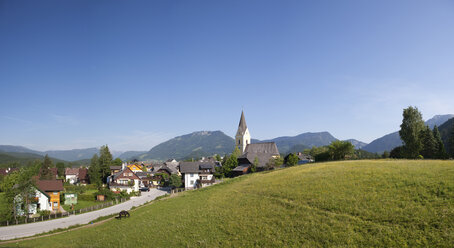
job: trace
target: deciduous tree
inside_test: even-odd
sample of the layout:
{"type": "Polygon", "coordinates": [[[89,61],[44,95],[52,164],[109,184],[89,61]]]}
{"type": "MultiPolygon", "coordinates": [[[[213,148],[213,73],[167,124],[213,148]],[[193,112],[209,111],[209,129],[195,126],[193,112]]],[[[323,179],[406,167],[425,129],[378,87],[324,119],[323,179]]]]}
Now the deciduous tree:
{"type": "Polygon", "coordinates": [[[399,133],[400,136],[404,144],[403,149],[403,155],[407,158],[413,159],[417,158],[422,148],[422,143],[420,137],[420,132],[425,129],[425,125],[422,116],[417,107],[411,106],[403,110],[403,119],[399,133]]]}
{"type": "Polygon", "coordinates": [[[428,126],[425,126],[427,127],[420,132],[420,137],[422,145],[422,147],[420,153],[424,158],[432,159],[435,158],[437,151],[437,144],[432,132],[428,126]]]}
{"type": "Polygon", "coordinates": [[[112,163],[112,154],[111,154],[107,145],[100,147],[99,166],[99,170],[102,178],[102,182],[106,182],[107,177],[110,175],[110,167],[112,163]]]}

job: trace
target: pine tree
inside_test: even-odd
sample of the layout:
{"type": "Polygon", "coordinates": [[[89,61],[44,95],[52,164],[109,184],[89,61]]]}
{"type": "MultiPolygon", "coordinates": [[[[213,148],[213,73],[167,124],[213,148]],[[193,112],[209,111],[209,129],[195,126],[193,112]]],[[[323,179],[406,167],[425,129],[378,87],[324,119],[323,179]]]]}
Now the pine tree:
{"type": "Polygon", "coordinates": [[[90,166],[88,169],[88,174],[90,181],[91,184],[96,184],[98,187],[101,186],[102,182],[102,180],[99,165],[99,158],[97,154],[94,154],[91,160],[90,166]]]}
{"type": "Polygon", "coordinates": [[[420,137],[420,132],[425,129],[425,125],[422,116],[417,107],[409,107],[403,110],[403,120],[401,126],[401,130],[398,132],[404,144],[403,149],[403,153],[405,157],[413,159],[418,157],[420,152],[422,148],[422,143],[420,137]]]}
{"type": "Polygon", "coordinates": [[[420,152],[421,155],[425,158],[431,159],[436,157],[437,152],[437,144],[432,132],[428,126],[426,126],[426,128],[420,132],[420,137],[422,144],[422,148],[420,152]]]}
{"type": "Polygon", "coordinates": [[[99,166],[99,170],[101,175],[102,181],[102,182],[106,182],[107,178],[110,174],[110,167],[112,163],[112,158],[113,160],[112,154],[111,154],[107,145],[100,147],[99,166]]]}
{"type": "Polygon", "coordinates": [[[433,135],[436,142],[436,154],[435,158],[438,159],[445,159],[447,158],[447,154],[445,149],[443,141],[442,141],[440,133],[438,127],[435,125],[433,129],[433,135]]]}
{"type": "Polygon", "coordinates": [[[448,140],[449,154],[451,158],[454,158],[454,123],[453,125],[448,140]]]}
{"type": "Polygon", "coordinates": [[[49,168],[53,167],[52,166],[52,162],[48,156],[47,153],[44,158],[44,160],[41,166],[39,176],[40,174],[40,180],[49,180],[53,179],[53,177],[52,173],[49,168]]]}

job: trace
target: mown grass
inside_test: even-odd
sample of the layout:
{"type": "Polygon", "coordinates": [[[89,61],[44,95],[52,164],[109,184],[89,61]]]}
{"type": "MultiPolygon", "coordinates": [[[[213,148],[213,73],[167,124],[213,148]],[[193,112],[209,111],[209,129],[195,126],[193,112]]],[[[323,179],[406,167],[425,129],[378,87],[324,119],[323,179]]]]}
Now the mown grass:
{"type": "Polygon", "coordinates": [[[7,245],[21,247],[203,247],[322,247],[330,246],[355,247],[451,247],[454,242],[454,162],[450,161],[346,161],[297,166],[268,173],[258,173],[231,180],[225,183],[196,191],[186,192],[176,197],[167,198],[132,212],[131,218],[109,221],[93,228],[84,228],[61,234],[7,245]]]}

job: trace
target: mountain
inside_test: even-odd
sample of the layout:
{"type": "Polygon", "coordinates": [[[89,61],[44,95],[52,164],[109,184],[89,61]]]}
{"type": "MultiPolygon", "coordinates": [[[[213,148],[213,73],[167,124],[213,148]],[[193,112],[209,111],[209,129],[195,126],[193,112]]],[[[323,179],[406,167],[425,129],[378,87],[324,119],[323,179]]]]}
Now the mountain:
{"type": "Polygon", "coordinates": [[[354,144],[355,149],[362,149],[365,145],[366,147],[367,143],[362,142],[355,139],[347,139],[349,140],[344,140],[350,142],[353,146],[354,144]]]}
{"type": "Polygon", "coordinates": [[[294,152],[301,151],[307,148],[310,148],[314,146],[322,146],[329,145],[333,141],[338,140],[328,132],[308,132],[295,136],[285,136],[279,137],[272,139],[260,141],[258,140],[252,140],[252,143],[267,142],[275,142],[281,154],[286,154],[290,152],[294,152]],[[299,149],[304,148],[301,150],[299,149]]]}
{"type": "Polygon", "coordinates": [[[224,154],[232,153],[235,143],[234,139],[219,131],[201,131],[197,132],[194,132],[190,134],[179,136],[162,143],[154,147],[148,152],[140,156],[139,159],[142,160],[152,159],[157,160],[165,160],[170,158],[181,159],[185,158],[191,154],[197,154],[197,156],[209,156],[215,154],[225,155],[224,154]]]}
{"type": "Polygon", "coordinates": [[[74,161],[86,159],[90,159],[94,156],[93,155],[98,153],[100,149],[96,148],[85,148],[87,149],[82,149],[62,150],[49,151],[43,152],[51,157],[57,158],[63,160],[70,161],[74,161]]]}
{"type": "MultiPolygon", "coordinates": [[[[401,140],[398,132],[394,132],[394,133],[389,134],[375,140],[370,143],[362,148],[364,150],[375,153],[382,153],[385,151],[390,151],[396,147],[402,145],[402,141],[401,140]]],[[[454,115],[450,114],[446,115],[437,115],[430,119],[425,122],[425,124],[432,128],[436,125],[440,126],[448,120],[454,117],[454,115]]]]}
{"type": "Polygon", "coordinates": [[[133,160],[133,159],[137,159],[142,155],[148,152],[146,151],[128,151],[121,153],[119,156],[115,156],[117,157],[124,161],[133,160]]]}
{"type": "Polygon", "coordinates": [[[34,154],[43,155],[43,152],[38,151],[29,149],[25,147],[20,146],[4,145],[0,145],[0,152],[5,152],[10,153],[8,152],[19,153],[25,153],[34,154]]]}
{"type": "MultiPolygon", "coordinates": [[[[15,164],[15,166],[24,166],[28,164],[30,162],[34,162],[35,160],[39,160],[43,161],[44,157],[44,156],[33,153],[17,152],[5,152],[1,151],[0,154],[0,167],[9,167],[13,164],[15,164]]],[[[69,163],[66,161],[50,157],[51,160],[53,161],[54,165],[58,162],[69,163]]]]}

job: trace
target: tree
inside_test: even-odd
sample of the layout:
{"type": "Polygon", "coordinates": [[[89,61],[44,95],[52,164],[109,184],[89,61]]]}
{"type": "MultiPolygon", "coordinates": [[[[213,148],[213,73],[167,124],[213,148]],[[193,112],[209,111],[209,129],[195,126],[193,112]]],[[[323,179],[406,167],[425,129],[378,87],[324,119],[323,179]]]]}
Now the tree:
{"type": "Polygon", "coordinates": [[[449,133],[447,144],[448,142],[449,156],[452,158],[454,158],[454,124],[453,124],[450,134],[449,133]]]}
{"type": "Polygon", "coordinates": [[[258,168],[259,162],[257,155],[254,159],[254,161],[250,168],[250,172],[251,172],[253,173],[257,171],[257,166],[258,168]]]}
{"type": "Polygon", "coordinates": [[[280,157],[271,157],[267,163],[266,164],[265,169],[268,170],[273,170],[278,167],[279,167],[284,163],[284,159],[280,157]]]}
{"type": "Polygon", "coordinates": [[[342,160],[346,158],[347,156],[351,156],[354,152],[354,146],[348,141],[343,141],[338,140],[331,142],[332,143],[328,146],[328,150],[332,160],[342,160]]]}
{"type": "Polygon", "coordinates": [[[170,175],[169,180],[169,186],[173,188],[178,188],[182,186],[182,178],[179,176],[175,174],[171,174],[173,175],[170,175]]]}
{"type": "Polygon", "coordinates": [[[398,146],[391,150],[389,157],[392,158],[398,159],[403,158],[403,146],[398,146]]]}
{"type": "Polygon", "coordinates": [[[440,133],[438,127],[435,125],[433,129],[433,134],[436,144],[436,154],[435,158],[440,159],[445,159],[447,158],[447,154],[445,149],[443,141],[442,141],[440,133]]]}
{"type": "Polygon", "coordinates": [[[222,159],[220,155],[218,154],[217,153],[215,157],[216,161],[220,162],[222,159]]]}
{"type": "Polygon", "coordinates": [[[233,152],[232,151],[232,155],[236,157],[237,158],[241,156],[242,154],[238,147],[236,145],[235,148],[233,152]]]}
{"type": "Polygon", "coordinates": [[[421,131],[420,134],[420,138],[422,146],[420,153],[424,158],[426,158],[431,159],[436,157],[437,149],[437,144],[432,132],[428,126],[426,126],[426,128],[421,131]]]}
{"type": "Polygon", "coordinates": [[[234,155],[236,154],[232,154],[232,155],[228,157],[226,161],[223,165],[223,172],[224,176],[229,177],[233,177],[233,175],[232,170],[236,167],[238,166],[238,161],[236,156],[234,155]]]}
{"type": "Polygon", "coordinates": [[[421,114],[417,108],[411,106],[403,110],[403,120],[401,126],[400,124],[401,130],[400,128],[399,134],[404,144],[403,149],[403,153],[404,157],[413,159],[417,158],[422,148],[422,143],[420,137],[420,132],[425,129],[425,125],[421,114]]]}
{"type": "Polygon", "coordinates": [[[291,153],[287,155],[285,163],[288,166],[293,166],[297,164],[298,164],[299,159],[297,155],[293,153],[291,153]]]}
{"type": "Polygon", "coordinates": [[[56,167],[58,172],[58,176],[61,177],[63,177],[65,173],[65,164],[62,162],[58,162],[57,164],[56,162],[56,167]]]}
{"type": "Polygon", "coordinates": [[[110,167],[112,163],[112,154],[111,154],[107,145],[100,147],[99,166],[99,170],[101,175],[102,181],[102,182],[106,182],[107,180],[107,178],[110,174],[110,167]]]}
{"type": "Polygon", "coordinates": [[[390,157],[390,152],[386,151],[384,151],[383,155],[382,153],[382,158],[384,158],[385,159],[390,157]]]}
{"type": "Polygon", "coordinates": [[[116,166],[121,166],[123,162],[120,158],[115,158],[117,159],[113,160],[111,165],[116,166]]]}
{"type": "Polygon", "coordinates": [[[88,174],[90,181],[90,183],[95,184],[99,187],[102,185],[102,179],[99,166],[99,158],[97,154],[94,154],[92,158],[90,163],[90,167],[88,169],[88,174]]]}
{"type": "Polygon", "coordinates": [[[42,180],[49,180],[53,179],[53,175],[49,168],[53,167],[52,166],[52,162],[48,156],[47,153],[44,158],[44,160],[41,166],[39,175],[41,176],[39,178],[42,180]]]}

